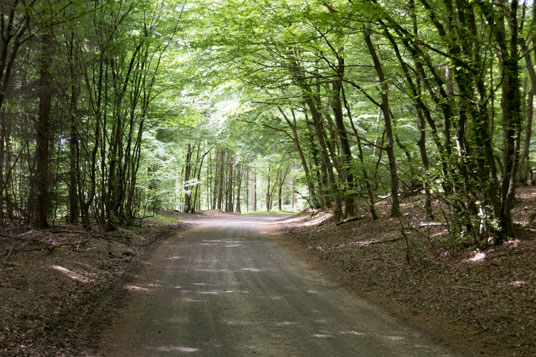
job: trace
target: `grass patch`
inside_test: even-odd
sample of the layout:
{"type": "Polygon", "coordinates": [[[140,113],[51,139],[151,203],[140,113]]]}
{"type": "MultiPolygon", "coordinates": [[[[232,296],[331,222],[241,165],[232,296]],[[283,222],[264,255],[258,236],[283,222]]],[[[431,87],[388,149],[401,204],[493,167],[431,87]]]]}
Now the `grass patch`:
{"type": "Polygon", "coordinates": [[[165,223],[180,223],[180,220],[172,218],[159,215],[153,215],[155,216],[146,217],[147,219],[152,220],[153,220],[165,223]]]}

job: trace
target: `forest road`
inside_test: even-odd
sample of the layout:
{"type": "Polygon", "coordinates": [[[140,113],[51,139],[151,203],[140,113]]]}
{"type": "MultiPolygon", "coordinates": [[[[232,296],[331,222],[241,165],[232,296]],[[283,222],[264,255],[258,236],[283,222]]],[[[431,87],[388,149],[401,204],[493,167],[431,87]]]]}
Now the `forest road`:
{"type": "Polygon", "coordinates": [[[236,218],[212,219],[186,231],[181,232],[158,247],[133,285],[128,286],[130,291],[124,306],[103,335],[98,356],[173,356],[177,355],[210,356],[440,356],[453,356],[446,349],[436,346],[421,334],[375,306],[354,296],[288,252],[270,233],[270,222],[275,216],[237,216],[236,218]]]}

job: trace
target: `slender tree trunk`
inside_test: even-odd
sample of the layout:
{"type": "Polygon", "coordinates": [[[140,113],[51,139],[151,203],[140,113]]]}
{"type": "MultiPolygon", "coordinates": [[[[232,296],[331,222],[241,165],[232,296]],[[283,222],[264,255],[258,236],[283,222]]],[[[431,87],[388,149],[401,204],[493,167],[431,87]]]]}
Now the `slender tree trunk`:
{"type": "MultiPolygon", "coordinates": [[[[6,132],[6,122],[4,112],[0,109],[0,171],[0,226],[5,226],[6,220],[4,206],[4,190],[6,194],[8,189],[7,190],[8,183],[7,178],[7,174],[4,173],[4,162],[6,155],[6,146],[7,141],[6,132]]],[[[7,199],[6,204],[7,206],[7,199]]]]}
{"type": "Polygon", "coordinates": [[[282,211],[283,189],[284,183],[283,179],[280,185],[279,184],[278,197],[278,207],[279,211],[282,211]]]}
{"type": "Polygon", "coordinates": [[[79,208],[78,204],[79,200],[78,195],[78,172],[77,168],[78,152],[77,117],[78,113],[78,99],[80,91],[80,87],[78,83],[75,67],[74,44],[74,33],[71,33],[69,61],[70,68],[71,86],[70,119],[69,158],[70,165],[69,178],[69,223],[76,223],[78,220],[79,212],[79,208]]]}
{"type": "Polygon", "coordinates": [[[39,91],[39,108],[37,126],[36,151],[37,168],[36,175],[36,211],[34,221],[36,226],[42,228],[48,227],[47,216],[49,205],[48,195],[49,185],[49,170],[50,156],[49,151],[51,106],[52,94],[51,82],[52,38],[48,32],[41,36],[40,42],[41,46],[40,70],[39,91]]]}
{"type": "Polygon", "coordinates": [[[534,97],[534,93],[532,89],[531,89],[528,95],[527,102],[526,112],[525,129],[525,134],[524,139],[523,148],[520,160],[520,180],[522,184],[526,185],[528,180],[530,169],[529,159],[530,143],[532,135],[532,128],[534,108],[533,107],[534,97]]]}
{"type": "Polygon", "coordinates": [[[243,169],[242,165],[238,164],[236,169],[237,185],[236,203],[236,207],[235,212],[240,214],[241,212],[241,195],[242,181],[243,169]]]}
{"type": "Polygon", "coordinates": [[[266,207],[267,211],[271,211],[272,206],[271,187],[271,167],[269,164],[268,169],[267,183],[266,202],[266,207]]]}
{"type": "Polygon", "coordinates": [[[354,124],[349,104],[346,98],[344,86],[341,88],[345,107],[347,111],[348,118],[357,141],[358,153],[358,157],[362,167],[361,172],[363,176],[363,179],[367,193],[368,199],[369,211],[373,220],[379,219],[375,210],[375,199],[373,190],[372,185],[370,181],[367,168],[365,167],[365,163],[362,144],[361,140],[361,136],[358,131],[354,124]]]}
{"type": "Polygon", "coordinates": [[[246,171],[246,181],[244,186],[245,188],[245,195],[246,195],[245,199],[246,203],[245,201],[246,212],[249,212],[249,176],[250,168],[251,167],[247,166],[246,171]]]}
{"type": "Polygon", "coordinates": [[[391,178],[391,196],[392,200],[391,213],[391,217],[396,217],[400,216],[400,207],[398,195],[399,190],[399,186],[397,170],[396,157],[394,150],[394,138],[392,126],[391,113],[389,102],[389,88],[387,84],[382,65],[373,44],[368,30],[364,30],[364,35],[365,41],[370,54],[373,61],[376,72],[380,81],[381,95],[381,109],[383,113],[386,136],[385,150],[387,153],[389,165],[389,169],[391,178]]]}
{"type": "Polygon", "coordinates": [[[344,216],[356,216],[355,203],[355,186],[354,177],[352,169],[353,158],[351,152],[346,130],[344,123],[344,118],[341,101],[342,79],[344,76],[345,67],[344,58],[338,56],[338,63],[337,72],[338,78],[332,82],[332,95],[330,104],[334,114],[337,131],[344,162],[344,169],[347,185],[345,199],[345,211],[344,216]]]}
{"type": "Polygon", "coordinates": [[[187,152],[185,166],[184,183],[183,185],[185,198],[184,201],[184,213],[190,213],[192,208],[191,205],[191,191],[192,187],[190,182],[191,164],[192,151],[191,144],[188,144],[187,148],[187,152]]]}
{"type": "Polygon", "coordinates": [[[216,190],[217,194],[216,196],[217,200],[216,208],[221,211],[222,209],[223,193],[224,169],[224,165],[225,153],[223,149],[219,149],[217,160],[217,182],[216,180],[217,188],[216,190]]]}
{"type": "Polygon", "coordinates": [[[252,192],[253,210],[255,213],[257,210],[257,189],[256,191],[257,185],[257,180],[256,171],[254,167],[253,169],[253,179],[252,192]]]}
{"type": "Polygon", "coordinates": [[[298,153],[300,160],[303,169],[311,203],[312,203],[313,208],[320,208],[320,204],[318,198],[316,194],[314,182],[304,153],[299,139],[296,121],[296,117],[293,109],[292,112],[292,122],[283,110],[282,108],[278,107],[279,111],[281,112],[292,132],[292,139],[298,153]]]}
{"type": "Polygon", "coordinates": [[[227,181],[228,179],[227,193],[227,197],[226,212],[232,213],[234,209],[233,199],[234,195],[233,189],[234,187],[234,182],[233,169],[234,159],[233,155],[229,152],[228,159],[228,174],[227,181]]]}

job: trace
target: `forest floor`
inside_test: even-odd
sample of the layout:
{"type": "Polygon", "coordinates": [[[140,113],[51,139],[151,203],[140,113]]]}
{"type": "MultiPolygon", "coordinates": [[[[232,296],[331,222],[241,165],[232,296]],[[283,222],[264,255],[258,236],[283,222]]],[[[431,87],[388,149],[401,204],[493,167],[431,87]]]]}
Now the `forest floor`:
{"type": "Polygon", "coordinates": [[[337,225],[332,221],[330,213],[319,213],[312,216],[309,211],[286,218],[277,223],[295,252],[309,259],[313,265],[323,270],[360,295],[384,306],[398,316],[440,338],[444,343],[452,345],[467,355],[506,356],[536,356],[536,224],[529,223],[531,214],[535,212],[536,187],[519,188],[517,204],[513,214],[516,225],[516,238],[500,246],[493,246],[481,251],[475,251],[463,246],[446,246],[446,226],[426,220],[420,196],[403,200],[401,219],[389,219],[389,205],[380,203],[377,208],[382,218],[375,221],[365,216],[355,221],[337,225]],[[400,233],[403,226],[407,237],[400,233]]]}
{"type": "MultiPolygon", "coordinates": [[[[462,245],[445,247],[445,226],[425,220],[420,197],[406,198],[402,204],[403,219],[389,219],[387,202],[376,205],[382,218],[374,222],[366,215],[358,220],[338,225],[333,222],[329,213],[319,213],[313,216],[307,212],[281,219],[274,227],[285,234],[276,236],[283,245],[358,294],[391,310],[394,314],[440,338],[439,342],[452,345],[468,355],[511,356],[536,356],[536,224],[529,223],[531,214],[535,212],[536,187],[519,188],[518,202],[513,215],[516,222],[516,239],[499,246],[491,246],[483,251],[473,251],[462,245]],[[402,224],[407,232],[407,240],[401,234],[402,224]]],[[[12,229],[0,231],[0,355],[13,356],[68,356],[94,346],[99,338],[99,333],[117,310],[142,264],[160,242],[192,224],[225,215],[217,212],[206,212],[202,215],[170,214],[167,222],[147,220],[142,228],[107,233],[82,231],[81,227],[59,224],[47,230],[12,229]]]]}
{"type": "Polygon", "coordinates": [[[31,230],[20,228],[0,231],[0,356],[72,356],[89,347],[94,347],[99,339],[99,332],[119,306],[137,272],[158,243],[190,225],[169,219],[164,221],[146,220],[143,227],[106,233],[97,231],[87,232],[80,227],[62,223],[45,230],[31,230]]]}

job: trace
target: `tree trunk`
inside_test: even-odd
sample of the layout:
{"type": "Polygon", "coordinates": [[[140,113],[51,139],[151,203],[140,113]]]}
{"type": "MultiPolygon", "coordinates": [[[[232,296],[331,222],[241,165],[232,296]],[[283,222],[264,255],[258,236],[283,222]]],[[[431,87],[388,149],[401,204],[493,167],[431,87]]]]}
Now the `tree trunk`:
{"type": "Polygon", "coordinates": [[[237,186],[236,203],[236,207],[235,212],[240,214],[241,212],[241,192],[243,168],[239,163],[236,168],[237,186]]]}
{"type": "Polygon", "coordinates": [[[399,190],[399,186],[397,170],[396,157],[394,150],[394,138],[392,126],[391,113],[389,102],[389,88],[386,81],[382,65],[373,44],[368,30],[363,31],[366,44],[374,64],[374,66],[380,82],[381,102],[381,109],[383,113],[386,137],[385,151],[387,152],[391,182],[391,197],[392,201],[391,212],[391,217],[396,217],[400,216],[400,207],[398,195],[399,190]]]}
{"type": "Polygon", "coordinates": [[[292,132],[292,139],[298,153],[300,160],[303,169],[311,203],[312,203],[313,208],[319,208],[321,207],[320,203],[316,194],[314,182],[302,148],[299,138],[297,129],[296,118],[294,111],[295,110],[291,110],[292,114],[292,122],[283,110],[282,108],[278,107],[279,110],[285,119],[292,132]]]}
{"type": "Polygon", "coordinates": [[[341,88],[345,107],[347,111],[348,118],[357,141],[358,153],[358,157],[362,167],[361,172],[363,176],[363,180],[365,184],[366,191],[367,191],[369,211],[373,220],[379,219],[375,210],[375,199],[373,190],[372,186],[365,163],[362,144],[361,140],[361,136],[358,131],[354,124],[349,104],[346,98],[344,86],[341,88]]]}
{"type": "Polygon", "coordinates": [[[191,192],[192,187],[190,181],[191,167],[191,163],[192,151],[191,144],[188,144],[187,148],[187,152],[185,166],[185,170],[183,187],[185,196],[184,203],[184,213],[190,213],[192,209],[191,202],[192,190],[191,192]]]}
{"type": "Polygon", "coordinates": [[[48,227],[47,216],[49,205],[48,195],[49,185],[49,170],[50,156],[49,151],[50,129],[51,99],[52,101],[51,75],[52,37],[48,32],[41,36],[40,80],[39,81],[39,107],[37,125],[36,152],[37,167],[36,174],[36,210],[34,220],[35,227],[44,228],[48,227]]]}
{"type": "Polygon", "coordinates": [[[256,191],[257,185],[257,180],[256,171],[254,167],[253,170],[253,178],[252,195],[253,207],[253,211],[256,212],[257,210],[257,189],[256,191]]]}
{"type": "Polygon", "coordinates": [[[246,195],[245,199],[246,203],[245,201],[246,212],[249,212],[249,176],[250,168],[251,167],[247,166],[246,171],[246,181],[244,186],[245,188],[245,195],[246,195]]]}
{"type": "Polygon", "coordinates": [[[267,183],[266,202],[266,209],[267,211],[271,211],[272,204],[271,189],[271,167],[269,164],[268,169],[267,183]]]}
{"type": "Polygon", "coordinates": [[[232,213],[234,209],[233,199],[234,197],[233,191],[234,186],[233,167],[234,163],[234,159],[233,155],[229,152],[228,159],[228,174],[227,181],[228,179],[227,193],[226,212],[232,213]]]}
{"type": "Polygon", "coordinates": [[[217,210],[222,210],[223,193],[224,169],[224,165],[225,153],[223,149],[219,149],[217,160],[217,179],[216,183],[217,187],[217,192],[216,196],[217,200],[216,206],[217,210]]]}
{"type": "Polygon", "coordinates": [[[344,58],[338,56],[337,77],[338,78],[332,81],[332,95],[330,103],[332,110],[334,114],[337,132],[343,156],[344,164],[343,169],[345,173],[347,185],[345,199],[345,210],[344,217],[352,217],[356,215],[355,206],[355,185],[352,167],[353,159],[344,123],[344,119],[341,101],[342,79],[344,75],[345,67],[344,58]]]}
{"type": "Polygon", "coordinates": [[[74,33],[71,33],[71,38],[69,46],[69,52],[70,62],[69,60],[71,83],[70,121],[69,155],[70,168],[69,175],[69,223],[75,223],[78,221],[79,211],[78,201],[79,202],[77,185],[78,181],[77,175],[78,175],[77,165],[78,157],[78,138],[77,131],[78,99],[80,91],[80,87],[78,83],[78,77],[75,70],[74,41],[74,33]]]}

